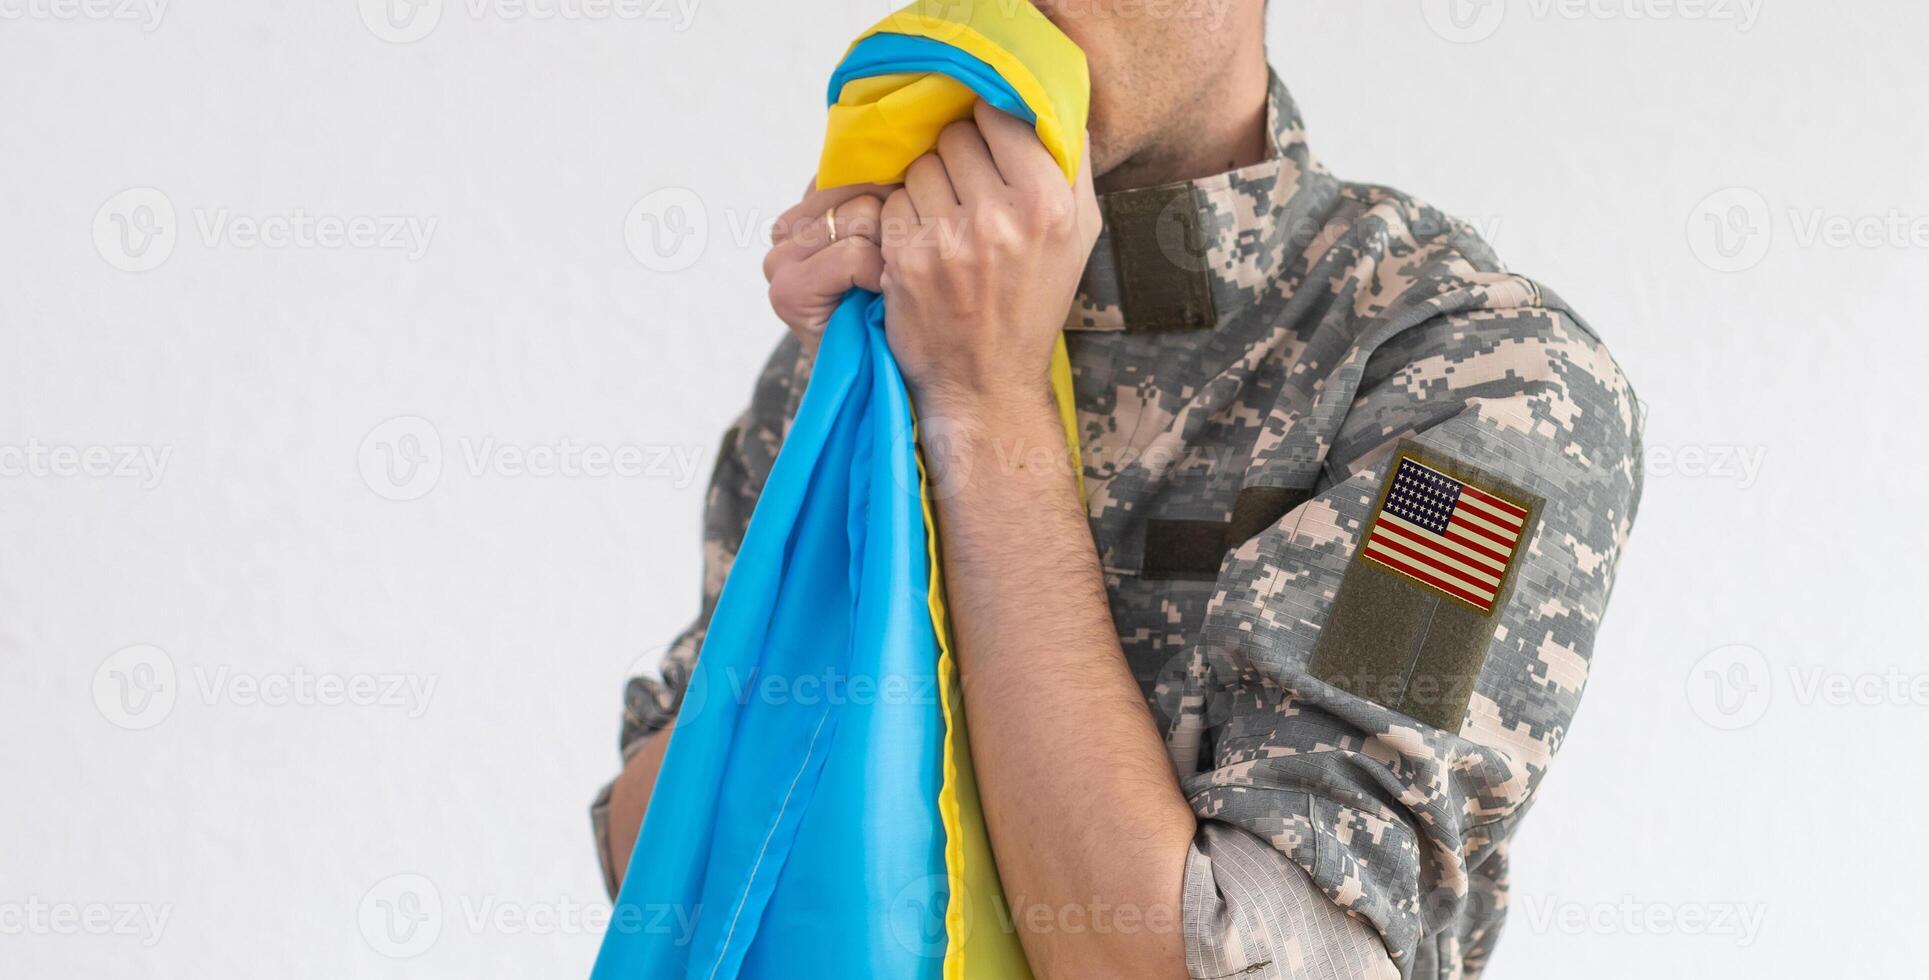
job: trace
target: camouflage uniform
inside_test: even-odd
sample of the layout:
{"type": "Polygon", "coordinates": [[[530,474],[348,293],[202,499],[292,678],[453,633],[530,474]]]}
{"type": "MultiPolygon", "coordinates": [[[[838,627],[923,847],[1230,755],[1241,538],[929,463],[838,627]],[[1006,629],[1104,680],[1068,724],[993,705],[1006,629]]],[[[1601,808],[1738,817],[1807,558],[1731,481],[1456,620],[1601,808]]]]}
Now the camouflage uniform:
{"type": "MultiPolygon", "coordinates": [[[[1506,271],[1466,226],[1397,191],[1337,181],[1312,158],[1292,99],[1275,77],[1270,114],[1273,158],[1228,174],[1103,198],[1106,226],[1068,321],[1091,523],[1123,649],[1142,685],[1200,825],[1186,870],[1183,931],[1193,977],[1468,977],[1483,968],[1505,918],[1508,842],[1565,735],[1585,683],[1592,646],[1641,491],[1639,402],[1594,333],[1548,289],[1506,271]],[[1532,513],[1489,617],[1359,558],[1397,451],[1411,452],[1472,485],[1524,502],[1532,513]]],[[[627,688],[625,751],[670,719],[738,542],[808,374],[794,341],[784,341],[759,382],[750,410],[731,431],[708,498],[704,613],[666,656],[660,681],[639,677],[627,688]]]]}

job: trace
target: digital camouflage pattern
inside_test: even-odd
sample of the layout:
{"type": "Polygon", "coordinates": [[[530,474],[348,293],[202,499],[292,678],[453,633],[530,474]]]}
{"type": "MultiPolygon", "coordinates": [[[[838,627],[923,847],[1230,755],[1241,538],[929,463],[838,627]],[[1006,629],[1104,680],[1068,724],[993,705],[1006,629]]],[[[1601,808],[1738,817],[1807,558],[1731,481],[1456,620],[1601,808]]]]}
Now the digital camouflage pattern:
{"type": "MultiPolygon", "coordinates": [[[[1214,315],[1208,329],[1146,332],[1131,322],[1107,229],[1068,321],[1091,522],[1123,648],[1144,689],[1200,826],[1187,869],[1184,922],[1189,966],[1195,977],[1470,977],[1485,966],[1506,913],[1508,843],[1566,734],[1587,678],[1591,650],[1640,495],[1640,406],[1596,335],[1550,291],[1506,271],[1469,228],[1409,196],[1334,179],[1311,156],[1291,97],[1275,78],[1271,110],[1272,160],[1160,193],[1197,213],[1172,219],[1200,233],[1160,235],[1166,254],[1204,279],[1214,315]],[[1544,499],[1538,523],[1521,556],[1457,728],[1435,728],[1312,675],[1308,667],[1345,575],[1386,574],[1353,560],[1396,449],[1403,442],[1544,499]],[[1216,570],[1197,575],[1147,573],[1173,526],[1197,535],[1239,527],[1216,570]],[[1253,528],[1240,500],[1269,495],[1292,506],[1253,528]]],[[[667,723],[702,638],[704,625],[808,372],[793,341],[783,341],[759,383],[750,411],[734,427],[709,494],[703,614],[665,657],[662,680],[632,680],[626,698],[624,745],[667,723]]],[[[1455,678],[1402,677],[1411,693],[1455,678]]],[[[1442,601],[1414,587],[1414,604],[1442,601]]]]}

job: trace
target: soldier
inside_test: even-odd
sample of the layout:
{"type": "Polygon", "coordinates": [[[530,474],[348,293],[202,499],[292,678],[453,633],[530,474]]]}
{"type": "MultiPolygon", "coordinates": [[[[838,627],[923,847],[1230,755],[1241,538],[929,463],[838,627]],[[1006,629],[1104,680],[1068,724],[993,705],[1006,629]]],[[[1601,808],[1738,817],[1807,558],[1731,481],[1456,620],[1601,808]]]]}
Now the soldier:
{"type": "Polygon", "coordinates": [[[1091,59],[1094,105],[1087,174],[1070,189],[1025,125],[982,106],[896,187],[813,192],[780,220],[767,266],[774,310],[790,326],[725,444],[708,496],[703,610],[653,677],[629,682],[622,735],[626,767],[593,810],[610,889],[626,864],[674,713],[732,558],[808,376],[811,353],[838,298],[854,283],[886,294],[891,345],[929,432],[941,543],[984,810],[1017,929],[1039,977],[1468,977],[1484,967],[1505,917],[1508,846],[1570,724],[1640,492],[1640,404],[1596,334],[1550,290],[1506,270],[1467,226],[1398,191],[1336,180],[1312,156],[1295,103],[1265,62],[1262,5],[1137,7],[1132,17],[1101,4],[1046,9],[1091,59]],[[1063,441],[1045,386],[1049,352],[1062,326],[1074,368],[1083,474],[1034,451],[1063,441]],[[950,236],[892,235],[948,221],[950,236]]]}

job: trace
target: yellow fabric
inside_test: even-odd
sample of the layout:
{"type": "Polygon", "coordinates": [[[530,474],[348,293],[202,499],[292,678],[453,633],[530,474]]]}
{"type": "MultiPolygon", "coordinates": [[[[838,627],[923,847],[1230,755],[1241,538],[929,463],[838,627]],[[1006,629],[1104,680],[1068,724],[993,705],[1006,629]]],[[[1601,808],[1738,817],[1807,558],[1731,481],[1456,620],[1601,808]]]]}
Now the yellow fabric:
{"type": "MultiPolygon", "coordinates": [[[[1012,915],[1004,901],[978,795],[944,595],[938,539],[926,472],[919,458],[930,565],[930,611],[940,650],[941,706],[945,716],[944,783],[937,802],[946,832],[946,864],[951,897],[946,913],[947,945],[943,970],[944,980],[1031,980],[1017,933],[1005,927],[1012,915]]],[[[887,18],[865,34],[892,33],[926,37],[953,45],[993,67],[1037,115],[1036,132],[1070,181],[1077,179],[1089,107],[1089,81],[1083,52],[1025,0],[962,5],[944,0],[923,0],[887,18]]],[[[970,115],[977,95],[948,76],[900,74],[847,82],[832,108],[818,178],[819,187],[900,182],[908,164],[933,148],[944,125],[970,115]]],[[[1055,347],[1050,377],[1081,499],[1084,492],[1069,358],[1062,335],[1055,347]]]]}
{"type": "MultiPolygon", "coordinates": [[[[1089,82],[1084,53],[1026,0],[959,4],[954,0],[921,0],[881,21],[856,40],[882,33],[926,37],[949,44],[985,62],[1006,80],[1037,116],[1036,132],[1071,181],[1080,167],[1089,105],[1089,82]]],[[[943,75],[885,75],[848,82],[829,114],[828,131],[817,179],[820,189],[857,183],[899,183],[909,163],[935,146],[937,135],[948,122],[967,117],[977,97],[965,85],[943,75]]]]}

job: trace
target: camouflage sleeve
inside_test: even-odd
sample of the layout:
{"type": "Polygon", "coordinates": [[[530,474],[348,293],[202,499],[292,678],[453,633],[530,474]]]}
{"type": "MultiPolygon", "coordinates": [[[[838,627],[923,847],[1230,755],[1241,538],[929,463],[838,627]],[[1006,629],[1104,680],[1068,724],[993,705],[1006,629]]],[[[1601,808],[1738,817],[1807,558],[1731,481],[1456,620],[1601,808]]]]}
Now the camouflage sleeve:
{"type": "MultiPolygon", "coordinates": [[[[750,406],[724,434],[707,492],[704,521],[701,603],[697,615],[665,651],[656,676],[630,677],[625,687],[619,745],[625,762],[655,733],[666,727],[675,716],[726,578],[808,377],[810,360],[802,354],[794,337],[786,337],[767,361],[754,390],[750,406]]],[[[608,810],[613,781],[602,788],[591,805],[592,826],[606,887],[614,897],[618,879],[610,847],[608,810]]]]}
{"type": "Polygon", "coordinates": [[[1580,701],[1593,645],[1641,489],[1638,404],[1621,373],[1590,331],[1554,302],[1494,304],[1496,292],[1543,300],[1536,286],[1509,278],[1476,302],[1435,304],[1409,325],[1383,324],[1357,342],[1313,407],[1294,406],[1305,425],[1321,431],[1307,451],[1324,457],[1305,502],[1229,554],[1169,712],[1181,744],[1198,745],[1197,765],[1180,764],[1184,789],[1202,822],[1186,874],[1189,963],[1196,977],[1346,977],[1378,975],[1358,958],[1361,934],[1384,944],[1378,970],[1432,978],[1478,971],[1504,917],[1506,845],[1546,772],[1580,701]],[[1400,452],[1422,453],[1478,486],[1502,487],[1536,503],[1489,616],[1367,564],[1359,555],[1400,452]],[[1288,913],[1311,887],[1351,918],[1354,930],[1329,922],[1312,942],[1306,913],[1288,913]]]}

